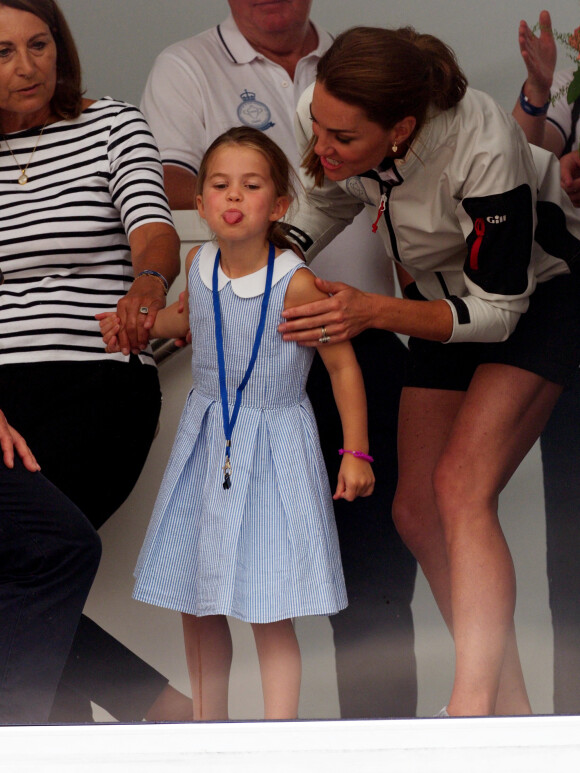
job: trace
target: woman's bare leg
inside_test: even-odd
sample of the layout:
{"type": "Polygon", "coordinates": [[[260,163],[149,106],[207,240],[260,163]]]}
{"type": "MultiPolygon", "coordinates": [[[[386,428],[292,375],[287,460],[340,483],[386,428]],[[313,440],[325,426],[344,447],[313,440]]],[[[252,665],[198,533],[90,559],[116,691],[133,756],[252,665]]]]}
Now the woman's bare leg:
{"type": "Polygon", "coordinates": [[[450,705],[450,714],[509,714],[530,712],[517,648],[513,618],[515,587],[511,558],[497,519],[497,497],[539,434],[561,389],[521,369],[504,366],[485,366],[480,368],[468,393],[405,388],[402,396],[399,430],[399,484],[394,506],[394,517],[402,537],[419,560],[443,616],[456,641],[457,665],[455,685],[450,705]],[[487,590],[480,594],[480,580],[484,578],[487,590]],[[459,615],[459,636],[455,635],[456,615],[459,615]],[[435,470],[435,489],[430,485],[435,470]],[[473,582],[473,578],[481,572],[482,578],[473,582]],[[451,594],[451,576],[455,583],[451,594]]]}
{"type": "Polygon", "coordinates": [[[446,444],[452,425],[466,394],[461,391],[409,388],[404,388],[401,396],[398,427],[398,461],[399,473],[397,489],[393,505],[393,518],[402,539],[417,559],[428,582],[448,628],[452,633],[452,617],[448,559],[444,533],[436,502],[432,482],[433,472],[446,444]]]}
{"type": "Polygon", "coordinates": [[[456,418],[444,451],[434,473],[434,490],[444,532],[450,571],[453,630],[456,653],[455,681],[448,709],[451,715],[487,715],[499,711],[512,714],[530,713],[530,707],[521,672],[513,624],[515,601],[515,578],[511,556],[497,517],[497,506],[499,494],[541,431],[561,391],[560,387],[527,371],[505,365],[485,365],[478,368],[456,418]]]}
{"type": "Polygon", "coordinates": [[[260,666],[264,704],[264,716],[265,720],[282,719],[297,719],[301,677],[301,655],[292,620],[287,619],[271,623],[252,624],[260,666]]]}
{"type": "Polygon", "coordinates": [[[186,656],[193,697],[193,720],[228,720],[228,695],[229,679],[232,657],[232,642],[228,622],[224,615],[214,615],[199,617],[187,614],[182,614],[186,656]]]}

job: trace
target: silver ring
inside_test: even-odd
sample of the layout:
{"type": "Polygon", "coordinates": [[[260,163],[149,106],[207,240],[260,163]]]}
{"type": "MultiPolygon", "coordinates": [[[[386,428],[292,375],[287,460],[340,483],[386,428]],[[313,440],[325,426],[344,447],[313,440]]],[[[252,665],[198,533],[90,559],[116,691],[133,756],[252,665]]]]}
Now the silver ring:
{"type": "Polygon", "coordinates": [[[321,336],[318,340],[319,342],[324,344],[329,342],[330,341],[330,337],[327,333],[326,329],[323,325],[321,328],[321,336]]]}
{"type": "Polygon", "coordinates": [[[149,307],[145,306],[141,306],[139,309],[139,313],[146,315],[149,313],[149,307]]]}

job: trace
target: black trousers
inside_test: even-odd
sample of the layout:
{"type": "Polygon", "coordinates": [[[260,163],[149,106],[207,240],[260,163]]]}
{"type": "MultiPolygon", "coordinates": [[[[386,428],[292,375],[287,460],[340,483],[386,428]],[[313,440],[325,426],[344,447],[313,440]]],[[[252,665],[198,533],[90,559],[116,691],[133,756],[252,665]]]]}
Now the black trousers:
{"type": "MultiPolygon", "coordinates": [[[[56,362],[0,366],[0,404],[9,421],[23,434],[42,468],[43,474],[78,506],[95,528],[99,528],[118,508],[130,493],[143,467],[157,426],[161,399],[156,369],[132,357],[129,363],[102,361],[95,363],[56,362]]],[[[101,706],[119,721],[139,721],[166,685],[168,680],[93,622],[82,616],[56,695],[50,722],[92,722],[91,700],[101,706]]]]}
{"type": "Polygon", "coordinates": [[[580,370],[578,370],[573,384],[563,392],[541,436],[541,445],[545,498],[549,595],[554,637],[554,712],[560,714],[580,714],[580,370]]]}
{"type": "MultiPolygon", "coordinates": [[[[341,500],[334,503],[349,604],[346,609],[330,617],[334,635],[338,689],[342,718],[416,716],[417,687],[413,621],[411,607],[416,575],[416,561],[401,540],[390,517],[397,481],[397,417],[408,352],[395,334],[369,329],[352,341],[364,377],[368,404],[370,451],[374,458],[375,490],[371,497],[358,499],[351,503],[341,500]]],[[[316,415],[322,447],[332,490],[335,485],[340,461],[338,450],[342,445],[341,423],[332,395],[330,380],[320,358],[316,357],[310,375],[307,388],[316,415]]]]}
{"type": "Polygon", "coordinates": [[[0,458],[0,724],[46,723],[82,610],[97,569],[101,553],[100,538],[80,510],[41,474],[27,471],[19,459],[15,459],[15,468],[9,470],[0,458]]]}

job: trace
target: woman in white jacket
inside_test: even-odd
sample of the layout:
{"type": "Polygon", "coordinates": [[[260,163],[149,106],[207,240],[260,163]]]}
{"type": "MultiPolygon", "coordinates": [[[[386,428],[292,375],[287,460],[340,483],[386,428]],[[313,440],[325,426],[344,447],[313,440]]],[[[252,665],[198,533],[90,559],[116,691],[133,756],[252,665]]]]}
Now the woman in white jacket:
{"type": "Polygon", "coordinates": [[[297,133],[307,153],[305,161],[307,194],[291,230],[309,260],[365,206],[372,212],[373,228],[404,276],[404,300],[359,291],[341,283],[318,282],[320,288],[332,294],[330,299],[284,312],[283,337],[306,345],[345,340],[372,326],[410,335],[411,361],[399,415],[399,483],[393,514],[399,531],[420,562],[456,645],[456,674],[447,715],[525,714],[531,711],[520,666],[514,629],[515,581],[512,560],[497,517],[497,497],[540,432],[579,359],[580,324],[576,289],[569,271],[580,252],[580,226],[570,206],[560,200],[559,173],[548,155],[539,158],[543,171],[539,180],[529,148],[516,124],[485,94],[469,89],[452,52],[438,39],[406,29],[355,28],[340,35],[319,63],[317,81],[298,106],[297,133]]]}

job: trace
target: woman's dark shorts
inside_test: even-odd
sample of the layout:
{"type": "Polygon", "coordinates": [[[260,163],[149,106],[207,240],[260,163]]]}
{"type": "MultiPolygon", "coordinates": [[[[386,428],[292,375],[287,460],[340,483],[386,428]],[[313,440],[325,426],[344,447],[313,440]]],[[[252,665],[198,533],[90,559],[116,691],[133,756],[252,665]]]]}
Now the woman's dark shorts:
{"type": "Polygon", "coordinates": [[[482,363],[497,363],[510,365],[535,373],[549,381],[566,386],[570,382],[580,364],[580,284],[569,275],[563,275],[539,284],[531,297],[528,311],[522,315],[513,333],[506,341],[498,343],[456,343],[446,344],[415,338],[409,340],[410,358],[404,386],[412,387],[466,391],[476,368],[482,363]]]}

